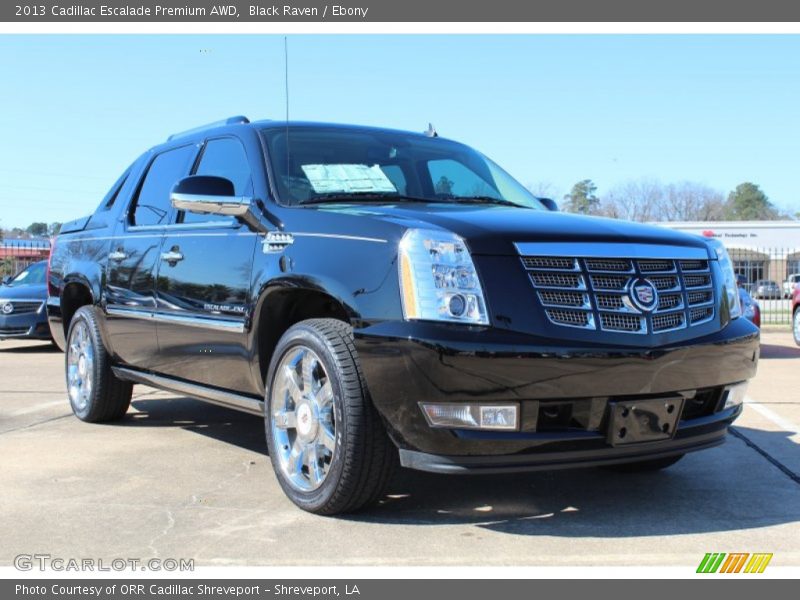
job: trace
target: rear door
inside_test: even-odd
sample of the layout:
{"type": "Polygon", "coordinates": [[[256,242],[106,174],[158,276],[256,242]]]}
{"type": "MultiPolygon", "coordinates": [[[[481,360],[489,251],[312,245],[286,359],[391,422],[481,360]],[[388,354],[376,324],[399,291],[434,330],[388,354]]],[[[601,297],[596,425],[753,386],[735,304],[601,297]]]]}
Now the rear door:
{"type": "MultiPolygon", "coordinates": [[[[157,284],[157,317],[160,352],[158,372],[204,384],[240,391],[247,391],[252,387],[247,348],[246,325],[248,320],[251,272],[258,235],[234,218],[178,212],[165,232],[157,284]]],[[[193,174],[222,176],[233,181],[236,195],[251,196],[253,187],[250,163],[243,144],[236,137],[221,137],[207,140],[193,174]]]]}
{"type": "Polygon", "coordinates": [[[168,195],[175,182],[186,175],[191,168],[198,151],[197,145],[186,145],[158,153],[151,160],[143,178],[134,194],[125,216],[117,225],[109,250],[104,288],[105,309],[107,313],[106,328],[110,344],[121,361],[133,366],[148,368],[155,364],[158,350],[154,314],[156,307],[155,284],[164,232],[173,212],[168,195]]]}

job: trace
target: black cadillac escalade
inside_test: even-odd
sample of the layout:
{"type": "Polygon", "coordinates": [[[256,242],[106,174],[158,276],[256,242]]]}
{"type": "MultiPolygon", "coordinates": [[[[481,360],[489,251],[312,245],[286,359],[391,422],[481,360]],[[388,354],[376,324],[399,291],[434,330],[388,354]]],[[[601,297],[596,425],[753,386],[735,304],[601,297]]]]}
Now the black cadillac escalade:
{"type": "Polygon", "coordinates": [[[559,213],[552,201],[535,197],[488,158],[465,145],[436,136],[374,128],[298,122],[253,122],[237,117],[176,135],[140,156],[116,182],[93,215],[62,226],[49,265],[47,309],[53,336],[66,350],[66,381],[75,416],[89,423],[123,418],[136,382],[264,416],[270,458],[282,489],[300,508],[325,515],[355,510],[380,497],[395,465],[442,473],[491,473],[587,466],[646,471],[668,466],[687,453],[721,444],[729,425],[740,413],[747,380],[755,374],[759,350],[757,328],[741,317],[732,263],[719,243],[655,227],[559,213]]]}

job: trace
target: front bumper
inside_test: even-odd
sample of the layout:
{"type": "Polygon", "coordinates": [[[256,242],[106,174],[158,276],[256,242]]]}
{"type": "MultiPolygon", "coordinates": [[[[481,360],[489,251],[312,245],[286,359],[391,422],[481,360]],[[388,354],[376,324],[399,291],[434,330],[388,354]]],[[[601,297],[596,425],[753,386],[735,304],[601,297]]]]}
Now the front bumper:
{"type": "Polygon", "coordinates": [[[747,380],[755,374],[759,352],[758,330],[744,319],[737,319],[715,334],[669,346],[654,348],[611,347],[585,344],[581,346],[490,328],[474,328],[428,323],[387,322],[356,330],[356,347],[371,397],[399,449],[403,465],[436,472],[482,472],[548,469],[632,461],[685,453],[722,443],[728,426],[740,413],[740,407],[722,410],[727,385],[747,380]],[[608,412],[611,401],[656,398],[678,394],[686,398],[681,419],[672,439],[616,446],[607,443],[608,412]],[[521,429],[509,432],[430,428],[419,406],[420,402],[519,403],[521,429]]]}
{"type": "Polygon", "coordinates": [[[29,313],[5,315],[0,315],[0,340],[9,339],[36,339],[47,340],[51,339],[50,331],[46,315],[44,311],[40,313],[29,313]]]}

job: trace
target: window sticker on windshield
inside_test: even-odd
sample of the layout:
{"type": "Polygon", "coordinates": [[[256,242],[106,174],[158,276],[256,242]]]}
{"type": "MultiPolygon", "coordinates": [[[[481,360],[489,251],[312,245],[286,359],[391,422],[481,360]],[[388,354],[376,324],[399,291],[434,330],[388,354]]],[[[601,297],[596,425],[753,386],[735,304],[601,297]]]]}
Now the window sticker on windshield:
{"type": "Polygon", "coordinates": [[[381,169],[379,165],[368,166],[363,164],[312,164],[301,166],[313,189],[317,194],[336,193],[394,193],[398,190],[391,181],[381,169]]]}

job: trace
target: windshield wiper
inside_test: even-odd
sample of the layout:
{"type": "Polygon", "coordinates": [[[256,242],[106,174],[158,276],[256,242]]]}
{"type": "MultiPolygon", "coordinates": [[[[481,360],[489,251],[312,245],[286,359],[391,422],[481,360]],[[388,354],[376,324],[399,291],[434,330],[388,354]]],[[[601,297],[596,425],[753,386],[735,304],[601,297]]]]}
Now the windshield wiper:
{"type": "Polygon", "coordinates": [[[477,195],[475,196],[448,196],[447,200],[457,203],[463,203],[470,204],[468,203],[481,204],[495,204],[507,206],[511,206],[521,208],[526,208],[521,205],[502,198],[498,198],[490,196],[483,196],[477,195]]]}
{"type": "Polygon", "coordinates": [[[402,202],[449,203],[450,200],[428,198],[386,193],[329,193],[315,196],[298,202],[301,205],[321,204],[328,203],[365,202],[376,201],[387,202],[398,201],[402,202]]]}

